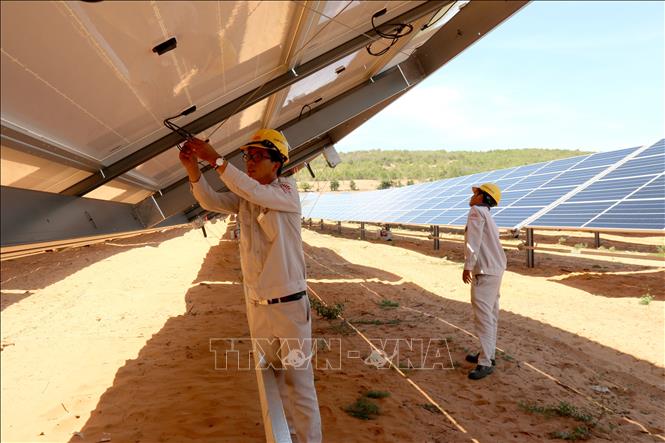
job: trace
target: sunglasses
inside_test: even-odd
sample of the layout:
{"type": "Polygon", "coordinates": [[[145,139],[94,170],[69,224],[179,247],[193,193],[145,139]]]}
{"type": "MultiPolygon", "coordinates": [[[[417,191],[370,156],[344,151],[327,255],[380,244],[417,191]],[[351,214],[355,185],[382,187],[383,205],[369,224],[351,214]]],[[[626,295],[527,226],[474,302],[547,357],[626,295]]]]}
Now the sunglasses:
{"type": "Polygon", "coordinates": [[[244,146],[247,146],[245,147],[257,146],[261,146],[267,149],[272,150],[273,150],[279,153],[283,160],[286,160],[284,156],[281,153],[278,148],[275,144],[268,140],[264,139],[264,140],[257,141],[253,141],[244,146]]]}
{"type": "Polygon", "coordinates": [[[251,160],[256,163],[260,162],[264,159],[266,159],[270,158],[269,155],[265,155],[259,152],[252,154],[251,154],[247,152],[243,153],[242,158],[246,163],[250,160],[251,160]]]}

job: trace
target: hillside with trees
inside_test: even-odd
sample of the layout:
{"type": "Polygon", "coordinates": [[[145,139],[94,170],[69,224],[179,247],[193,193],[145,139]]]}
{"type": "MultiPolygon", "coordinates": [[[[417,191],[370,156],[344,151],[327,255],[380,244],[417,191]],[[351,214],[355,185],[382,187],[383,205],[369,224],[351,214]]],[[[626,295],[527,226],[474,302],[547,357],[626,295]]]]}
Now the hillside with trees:
{"type": "Polygon", "coordinates": [[[576,150],[542,149],[511,149],[478,152],[474,151],[440,151],[374,150],[340,153],[342,162],[333,169],[328,167],[321,155],[310,164],[316,175],[316,179],[312,179],[306,167],[295,176],[299,182],[310,182],[314,180],[321,182],[372,180],[380,182],[379,188],[461,176],[483,171],[487,171],[588,154],[589,152],[576,150]]]}

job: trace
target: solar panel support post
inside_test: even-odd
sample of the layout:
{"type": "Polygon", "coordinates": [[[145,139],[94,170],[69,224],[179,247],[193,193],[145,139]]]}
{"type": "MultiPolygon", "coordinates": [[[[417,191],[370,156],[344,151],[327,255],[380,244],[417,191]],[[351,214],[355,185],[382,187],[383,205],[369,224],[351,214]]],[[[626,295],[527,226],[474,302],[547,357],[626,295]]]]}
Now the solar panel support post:
{"type": "Polygon", "coordinates": [[[599,232],[594,232],[594,244],[595,248],[600,248],[601,245],[600,234],[599,232]]]}
{"type": "Polygon", "coordinates": [[[440,229],[438,225],[431,225],[433,240],[433,249],[435,250],[439,250],[440,248],[440,244],[439,233],[440,229]]]}
{"type": "Polygon", "coordinates": [[[324,221],[322,218],[320,221],[320,230],[323,231],[324,229],[324,221]]]}
{"type": "Polygon", "coordinates": [[[360,224],[360,236],[361,240],[365,240],[366,234],[365,228],[365,224],[366,223],[362,222],[360,224]]]}
{"type": "Polygon", "coordinates": [[[527,260],[527,267],[532,269],[535,265],[534,254],[534,245],[533,228],[527,228],[526,232],[527,236],[526,240],[527,260]]]}
{"type": "Polygon", "coordinates": [[[342,232],[341,221],[338,221],[337,224],[337,230],[338,234],[341,234],[342,232]]]}

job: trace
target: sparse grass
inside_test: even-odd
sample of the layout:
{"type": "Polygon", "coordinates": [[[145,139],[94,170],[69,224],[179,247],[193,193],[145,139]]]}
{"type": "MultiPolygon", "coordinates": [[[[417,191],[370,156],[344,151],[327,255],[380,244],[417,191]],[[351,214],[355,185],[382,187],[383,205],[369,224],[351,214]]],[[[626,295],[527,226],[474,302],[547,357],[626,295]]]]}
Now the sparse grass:
{"type": "Polygon", "coordinates": [[[570,417],[578,421],[589,423],[593,422],[593,416],[588,412],[577,408],[577,407],[566,402],[561,402],[555,406],[539,406],[535,404],[531,404],[522,402],[518,402],[518,406],[522,409],[531,413],[538,413],[550,417],[555,416],[566,417],[570,417]]]}
{"type": "Polygon", "coordinates": [[[639,304],[644,305],[649,305],[650,303],[654,298],[655,297],[648,292],[643,296],[639,298],[639,304]]]}
{"type": "Polygon", "coordinates": [[[366,397],[360,397],[356,402],[344,408],[345,412],[354,417],[364,420],[369,420],[380,414],[380,410],[379,406],[374,403],[366,397]]]}
{"type": "Polygon", "coordinates": [[[317,299],[310,297],[310,303],[312,307],[317,313],[317,314],[323,318],[330,320],[336,319],[343,311],[344,305],[340,303],[335,304],[331,306],[327,306],[325,305],[317,299]]]}
{"type": "Polygon", "coordinates": [[[379,303],[379,307],[382,309],[394,309],[398,307],[399,307],[399,303],[389,300],[384,299],[379,303]]]}
{"type": "Polygon", "coordinates": [[[563,236],[558,239],[558,243],[564,245],[568,238],[564,236],[563,236]]]}
{"type": "Polygon", "coordinates": [[[587,243],[578,243],[574,245],[574,247],[577,251],[578,250],[589,247],[587,243]]]}
{"type": "Polygon", "coordinates": [[[657,247],[657,251],[656,255],[658,256],[665,257],[665,245],[658,245],[657,247]]]}
{"type": "Polygon", "coordinates": [[[507,361],[515,361],[515,358],[508,354],[502,351],[498,351],[498,355],[502,358],[507,361]]]}
{"type": "Polygon", "coordinates": [[[370,390],[365,393],[365,397],[376,399],[379,399],[389,397],[391,394],[389,392],[383,391],[370,390]]]}
{"type": "Polygon", "coordinates": [[[549,436],[552,438],[561,439],[569,441],[586,440],[591,437],[591,432],[589,428],[585,426],[579,426],[570,431],[557,431],[549,433],[549,436]]]}
{"type": "Polygon", "coordinates": [[[613,246],[612,245],[609,249],[609,251],[614,251],[617,249],[613,246]]]}
{"type": "Polygon", "coordinates": [[[437,414],[442,414],[442,413],[437,407],[430,403],[425,403],[427,404],[420,404],[421,407],[432,413],[437,414]]]}

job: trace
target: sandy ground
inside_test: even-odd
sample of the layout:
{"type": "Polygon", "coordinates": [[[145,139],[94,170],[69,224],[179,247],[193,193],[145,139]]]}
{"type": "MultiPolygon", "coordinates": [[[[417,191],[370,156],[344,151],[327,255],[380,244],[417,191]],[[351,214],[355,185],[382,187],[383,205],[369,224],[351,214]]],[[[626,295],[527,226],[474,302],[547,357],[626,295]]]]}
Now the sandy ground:
{"type": "MultiPolygon", "coordinates": [[[[435,252],[429,242],[398,239],[392,242],[357,241],[358,230],[345,228],[342,234],[303,229],[311,295],[329,303],[344,303],[343,315],[358,331],[338,320],[326,320],[313,315],[314,336],[320,338],[316,379],[326,442],[443,442],[548,441],[576,430],[594,441],[665,441],[664,333],[665,268],[662,260],[647,260],[654,243],[634,238],[612,238],[617,248],[644,251],[645,259],[588,256],[574,253],[538,255],[538,268],[526,269],[523,251],[509,249],[509,269],[503,281],[496,373],[475,383],[465,376],[472,367],[463,356],[477,347],[470,316],[468,289],[461,281],[461,245],[454,236],[435,252]],[[355,419],[343,410],[370,390],[389,392],[389,397],[372,400],[381,412],[370,420],[355,419]],[[391,354],[400,371],[368,363],[373,351],[363,337],[391,354]],[[412,368],[420,362],[418,339],[441,353],[426,352],[431,369],[412,368]],[[390,339],[411,340],[412,348],[401,345],[397,354],[390,339]],[[562,406],[564,416],[543,413],[544,408],[562,406]],[[647,305],[638,302],[646,292],[655,298],[647,305]],[[571,418],[571,405],[583,412],[571,418]],[[326,361],[339,369],[322,369],[326,361]]],[[[215,338],[248,336],[236,242],[221,239],[226,226],[219,222],[207,226],[208,238],[199,230],[177,229],[86,247],[53,252],[1,263],[2,279],[2,441],[141,442],[264,442],[255,374],[243,369],[220,370],[215,338]]],[[[538,240],[561,248],[558,236],[550,235],[538,240]]],[[[242,340],[237,349],[246,353],[250,345],[242,340]]]]}

